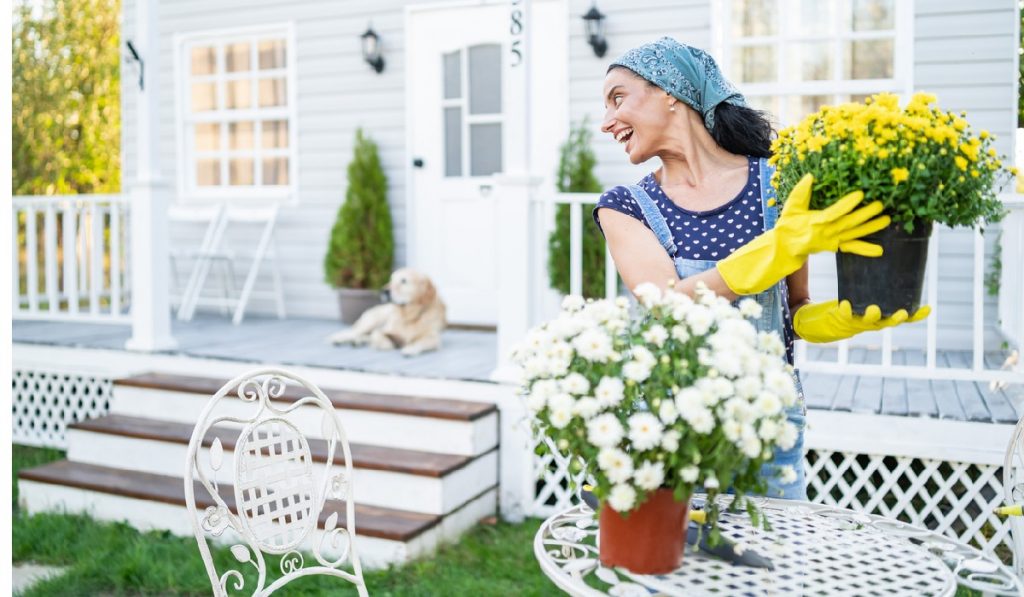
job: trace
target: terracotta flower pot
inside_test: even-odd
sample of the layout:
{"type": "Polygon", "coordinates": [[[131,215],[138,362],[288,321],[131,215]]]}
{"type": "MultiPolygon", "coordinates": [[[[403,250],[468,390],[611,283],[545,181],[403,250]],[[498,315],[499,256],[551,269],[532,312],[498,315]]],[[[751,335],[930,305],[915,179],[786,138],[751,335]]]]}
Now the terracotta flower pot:
{"type": "Polygon", "coordinates": [[[354,323],[365,311],[374,306],[381,304],[380,291],[376,290],[337,288],[339,301],[340,315],[343,323],[350,325],[354,323]]]}
{"type": "Polygon", "coordinates": [[[623,567],[637,574],[666,574],[678,568],[682,562],[686,539],[688,502],[679,502],[674,499],[672,490],[663,488],[655,491],[637,508],[625,516],[617,512],[605,503],[601,507],[599,525],[599,557],[603,565],[613,567],[623,567]]]}

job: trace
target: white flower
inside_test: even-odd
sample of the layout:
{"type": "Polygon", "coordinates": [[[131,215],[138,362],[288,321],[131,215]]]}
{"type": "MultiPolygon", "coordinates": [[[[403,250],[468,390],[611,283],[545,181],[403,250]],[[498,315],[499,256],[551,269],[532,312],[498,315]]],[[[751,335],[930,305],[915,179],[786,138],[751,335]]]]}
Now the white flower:
{"type": "Polygon", "coordinates": [[[725,418],[734,420],[742,424],[750,423],[754,417],[754,411],[749,402],[743,399],[738,398],[734,398],[727,401],[724,406],[725,410],[725,418]]]}
{"type": "Polygon", "coordinates": [[[785,465],[780,468],[779,475],[779,480],[783,485],[794,483],[797,479],[797,473],[792,465],[785,465]]]}
{"type": "Polygon", "coordinates": [[[719,377],[711,380],[710,389],[716,398],[721,399],[731,397],[736,394],[734,384],[727,379],[719,377]]]}
{"type": "Polygon", "coordinates": [[[764,383],[767,389],[782,398],[789,397],[795,397],[795,385],[792,376],[786,372],[777,370],[771,371],[765,374],[764,383]]]}
{"type": "Polygon", "coordinates": [[[583,395],[588,393],[590,389],[590,382],[581,374],[577,372],[572,372],[561,380],[560,384],[562,391],[576,395],[583,395]]]}
{"type": "Polygon", "coordinates": [[[609,504],[616,512],[627,512],[633,508],[636,498],[636,491],[632,486],[624,484],[614,485],[610,493],[608,499],[609,504]]]}
{"type": "Polygon", "coordinates": [[[595,396],[602,407],[609,407],[617,405],[621,402],[624,396],[624,384],[621,379],[608,377],[603,377],[598,384],[595,390],[595,396]]]}
{"type": "Polygon", "coordinates": [[[740,447],[745,456],[749,458],[757,458],[761,453],[761,448],[762,448],[760,440],[755,436],[747,436],[742,438],[741,446],[740,447]]]}
{"type": "Polygon", "coordinates": [[[758,434],[760,438],[766,441],[773,441],[780,433],[781,429],[778,423],[771,419],[765,419],[761,421],[758,431],[758,434]]]}
{"type": "MultiPolygon", "coordinates": [[[[672,327],[671,336],[676,340],[683,343],[687,342],[690,338],[690,334],[684,325],[676,325],[672,327]]],[[[685,310],[679,315],[677,317],[676,313],[673,313],[673,317],[679,320],[685,319],[685,310]]]]}
{"type": "Polygon", "coordinates": [[[588,440],[595,446],[601,448],[609,448],[617,445],[623,436],[624,430],[621,424],[615,415],[610,413],[597,416],[587,423],[588,435],[588,440]]]}
{"type": "Polygon", "coordinates": [[[661,301],[662,293],[660,288],[654,284],[649,282],[645,282],[638,285],[633,292],[639,302],[645,307],[650,308],[661,301]]]}
{"type": "Polygon", "coordinates": [[[623,375],[627,378],[637,382],[642,382],[650,376],[651,370],[651,366],[635,360],[626,363],[623,367],[623,375]]]}
{"type": "Polygon", "coordinates": [[[546,406],[547,400],[543,394],[534,391],[529,394],[526,399],[526,406],[531,412],[536,413],[542,410],[546,406]]]}
{"type": "Polygon", "coordinates": [[[596,398],[589,397],[585,397],[578,400],[573,407],[573,414],[577,415],[588,421],[600,411],[600,405],[596,398]]]}
{"type": "Polygon", "coordinates": [[[631,355],[634,360],[649,367],[652,367],[658,362],[651,351],[644,346],[640,345],[631,347],[631,355]]]}
{"type": "Polygon", "coordinates": [[[665,431],[661,441],[661,446],[666,452],[673,453],[677,451],[679,446],[679,442],[681,435],[679,431],[674,430],[665,431]]]}
{"type": "Polygon", "coordinates": [[[660,421],[653,414],[646,412],[641,412],[633,415],[628,419],[629,427],[629,438],[634,449],[642,451],[652,449],[660,443],[663,427],[660,421]]]}
{"type": "Polygon", "coordinates": [[[659,417],[663,423],[668,424],[675,422],[678,418],[678,412],[674,400],[663,400],[659,407],[659,417]]]}
{"type": "Polygon", "coordinates": [[[798,435],[798,431],[795,425],[787,421],[782,423],[782,428],[777,436],[777,445],[784,450],[789,450],[795,445],[798,435]]]}
{"type": "Polygon", "coordinates": [[[734,419],[729,419],[724,422],[722,426],[723,432],[727,439],[732,442],[737,442],[740,438],[742,430],[742,425],[734,419]]]}
{"type": "Polygon", "coordinates": [[[612,352],[612,341],[608,334],[598,329],[589,329],[582,332],[572,340],[572,344],[579,355],[583,358],[590,361],[603,362],[608,360],[612,352]]]}
{"type": "Polygon", "coordinates": [[[615,483],[622,483],[628,480],[632,475],[634,470],[632,461],[629,456],[621,450],[612,448],[603,448],[598,455],[598,465],[605,473],[609,480],[615,483]]]}
{"type": "Polygon", "coordinates": [[[718,321],[718,330],[716,336],[723,333],[734,339],[739,343],[749,346],[753,346],[757,337],[757,332],[754,326],[750,322],[743,319],[730,319],[718,321]]]}
{"type": "Polygon", "coordinates": [[[679,473],[680,477],[683,481],[688,483],[692,483],[696,481],[699,475],[699,471],[698,467],[694,466],[689,466],[680,469],[679,473]]]}
{"type": "Polygon", "coordinates": [[[778,396],[771,392],[767,391],[762,391],[757,397],[754,403],[755,410],[762,416],[772,416],[777,414],[781,411],[783,406],[781,401],[778,396]]]}
{"type": "Polygon", "coordinates": [[[778,334],[774,332],[758,332],[758,348],[762,351],[774,356],[781,357],[785,352],[784,344],[778,334]]]}
{"type": "Polygon", "coordinates": [[[700,336],[706,335],[714,322],[714,318],[712,312],[706,307],[700,305],[696,305],[690,309],[686,315],[686,322],[689,326],[693,334],[700,336]]]}
{"type": "Polygon", "coordinates": [[[710,476],[705,479],[704,483],[704,487],[709,490],[718,489],[720,485],[718,480],[715,476],[710,476]]]}
{"type": "Polygon", "coordinates": [[[645,461],[634,473],[634,478],[636,485],[642,489],[649,490],[654,490],[659,488],[662,484],[664,480],[664,466],[662,462],[653,463],[649,461],[645,461]]]}
{"type": "Polygon", "coordinates": [[[563,409],[571,412],[575,402],[572,396],[564,393],[559,393],[549,397],[548,404],[549,408],[553,410],[558,409],[563,409]]]}
{"type": "Polygon", "coordinates": [[[747,400],[754,398],[762,389],[762,384],[760,378],[753,376],[743,376],[734,383],[736,395],[747,400]]]}
{"type": "Polygon", "coordinates": [[[562,429],[571,421],[572,417],[571,411],[567,408],[558,408],[552,410],[549,416],[549,420],[552,426],[558,429],[562,429]]]}
{"type": "Polygon", "coordinates": [[[661,325],[655,324],[649,329],[642,333],[643,340],[660,348],[667,339],[669,335],[667,330],[661,325]]]}
{"type": "Polygon", "coordinates": [[[585,304],[583,297],[578,295],[568,295],[563,300],[561,306],[562,310],[573,312],[581,310],[585,304]]]}
{"type": "Polygon", "coordinates": [[[697,433],[704,434],[710,433],[715,428],[715,419],[711,411],[706,408],[702,407],[689,413],[683,413],[683,417],[692,427],[697,433]]]}
{"type": "Polygon", "coordinates": [[[754,299],[746,298],[741,300],[738,306],[741,314],[743,316],[750,319],[756,319],[761,317],[764,308],[754,299]]]}

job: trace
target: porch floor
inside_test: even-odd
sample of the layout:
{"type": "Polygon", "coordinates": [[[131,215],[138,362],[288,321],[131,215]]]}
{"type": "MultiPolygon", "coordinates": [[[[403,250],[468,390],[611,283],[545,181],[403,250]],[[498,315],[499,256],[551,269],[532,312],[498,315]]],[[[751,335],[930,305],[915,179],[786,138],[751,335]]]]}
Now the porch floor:
{"type": "MultiPolygon", "coordinates": [[[[488,382],[497,364],[495,333],[486,331],[445,330],[441,350],[405,358],[397,351],[377,351],[366,347],[332,346],[325,339],[341,327],[338,321],[326,319],[247,317],[240,326],[233,326],[227,317],[199,313],[191,323],[172,320],[172,331],[179,346],[169,354],[234,361],[328,368],[415,377],[488,382]]],[[[805,370],[801,375],[809,408],[825,410],[1009,424],[1015,424],[1024,409],[1024,386],[1019,384],[992,391],[987,383],[812,373],[805,370]]],[[[130,327],[101,324],[31,321],[13,321],[13,339],[15,343],[121,350],[130,335],[130,327]]],[[[961,367],[970,363],[970,351],[945,351],[938,352],[938,367],[961,367]]],[[[924,364],[923,351],[895,350],[892,363],[924,364]]],[[[852,348],[849,357],[851,363],[877,362],[879,352],[852,348]]],[[[834,359],[834,350],[812,347],[807,355],[813,359],[834,359]]],[[[995,352],[986,354],[986,367],[998,369],[1005,355],[995,352]]]]}

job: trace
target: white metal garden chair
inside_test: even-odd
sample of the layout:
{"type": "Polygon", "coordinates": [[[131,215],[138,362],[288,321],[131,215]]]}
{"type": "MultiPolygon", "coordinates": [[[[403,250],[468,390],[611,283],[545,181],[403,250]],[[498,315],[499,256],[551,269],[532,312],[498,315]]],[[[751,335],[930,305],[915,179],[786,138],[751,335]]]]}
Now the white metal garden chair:
{"type": "MultiPolygon", "coordinates": [[[[1004,491],[1004,500],[1006,505],[1024,504],[1024,417],[1020,418],[1014,430],[1005,455],[1002,473],[1002,479],[1004,491]]],[[[1013,548],[1013,564],[1015,572],[1020,576],[1024,574],[1024,517],[1018,516],[1009,516],[1010,531],[1013,548]]]]}
{"type": "Polygon", "coordinates": [[[354,584],[362,597],[367,595],[356,544],[350,447],[339,419],[328,398],[317,386],[291,373],[271,368],[250,371],[226,383],[205,407],[192,434],[187,456],[184,488],[190,519],[215,596],[226,596],[229,590],[249,593],[241,570],[251,565],[257,577],[252,595],[268,595],[299,577],[317,574],[336,576],[354,584]],[[314,463],[307,440],[297,423],[309,422],[311,413],[322,414],[323,439],[327,441],[326,463],[314,463]],[[225,533],[238,566],[218,572],[212,557],[209,542],[225,533]],[[230,477],[220,472],[224,464],[224,445],[220,438],[229,430],[232,437],[239,426],[230,477]],[[337,504],[321,526],[320,517],[328,499],[344,501],[344,521],[339,521],[337,504]],[[265,554],[281,555],[279,577],[269,581],[265,554]],[[275,402],[288,389],[293,391],[298,386],[303,397],[295,401],[275,402]],[[232,478],[234,489],[221,491],[217,478],[232,478]],[[305,563],[302,548],[312,552],[315,562],[305,563]],[[203,442],[215,426],[215,438],[203,442]],[[335,452],[340,447],[340,459],[335,463],[335,452]]]}

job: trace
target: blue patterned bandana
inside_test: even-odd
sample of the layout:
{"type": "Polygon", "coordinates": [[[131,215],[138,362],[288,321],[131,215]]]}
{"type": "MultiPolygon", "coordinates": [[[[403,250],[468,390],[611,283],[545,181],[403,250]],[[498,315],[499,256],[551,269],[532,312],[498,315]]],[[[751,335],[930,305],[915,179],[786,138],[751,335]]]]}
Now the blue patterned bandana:
{"type": "Polygon", "coordinates": [[[722,101],[739,106],[747,106],[745,98],[722,74],[715,60],[703,50],[683,44],[669,37],[664,37],[659,40],[630,49],[611,64],[625,67],[696,110],[703,116],[706,128],[710,132],[714,127],[714,110],[722,101]]]}

